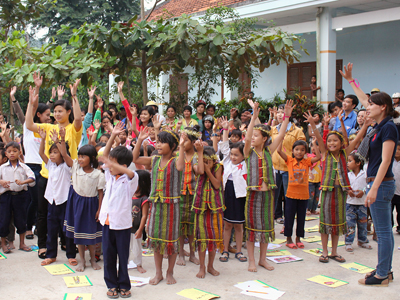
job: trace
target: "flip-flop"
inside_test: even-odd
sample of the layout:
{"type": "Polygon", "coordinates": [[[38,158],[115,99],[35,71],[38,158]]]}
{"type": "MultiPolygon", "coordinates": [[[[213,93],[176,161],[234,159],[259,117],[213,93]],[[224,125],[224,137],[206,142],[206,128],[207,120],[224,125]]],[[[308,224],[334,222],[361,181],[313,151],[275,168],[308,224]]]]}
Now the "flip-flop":
{"type": "MultiPolygon", "coordinates": [[[[289,243],[291,244],[286,244],[287,247],[291,249],[297,249],[297,246],[293,243],[289,243]]],[[[304,248],[304,245],[303,246],[304,248]]]]}
{"type": "Polygon", "coordinates": [[[120,289],[119,291],[121,299],[122,298],[130,298],[132,294],[131,294],[130,290],[124,289],[120,289]]]}
{"type": "Polygon", "coordinates": [[[107,297],[111,299],[115,299],[119,297],[118,293],[118,289],[116,288],[109,288],[107,292],[107,293],[107,297]],[[112,293],[112,295],[109,295],[108,293],[112,293]]]}
{"type": "Polygon", "coordinates": [[[74,258],[69,258],[68,260],[70,265],[73,266],[79,265],[78,264],[78,263],[76,259],[74,258]]]}
{"type": "Polygon", "coordinates": [[[358,243],[358,247],[370,250],[372,250],[372,246],[370,244],[366,243],[358,243]]]}
{"type": "Polygon", "coordinates": [[[25,248],[19,248],[20,251],[29,252],[33,251],[32,250],[31,248],[27,247],[25,248]]]}
{"type": "Polygon", "coordinates": [[[299,249],[303,249],[304,248],[304,244],[301,242],[297,242],[296,245],[299,249]]]}
{"type": "Polygon", "coordinates": [[[334,260],[340,263],[343,263],[347,261],[341,256],[339,255],[332,255],[327,257],[329,257],[329,258],[334,260]]]}
{"type": "Polygon", "coordinates": [[[50,264],[56,261],[56,258],[47,258],[42,261],[41,266],[45,266],[50,264]]]}
{"type": "Polygon", "coordinates": [[[321,255],[319,258],[319,262],[324,263],[328,263],[329,261],[329,256],[325,256],[321,255]]]}
{"type": "Polygon", "coordinates": [[[4,254],[12,253],[10,252],[12,252],[10,248],[7,247],[7,250],[2,252],[4,252],[4,254]]]}
{"type": "Polygon", "coordinates": [[[33,234],[29,234],[24,237],[27,239],[34,239],[34,235],[33,234]]]}

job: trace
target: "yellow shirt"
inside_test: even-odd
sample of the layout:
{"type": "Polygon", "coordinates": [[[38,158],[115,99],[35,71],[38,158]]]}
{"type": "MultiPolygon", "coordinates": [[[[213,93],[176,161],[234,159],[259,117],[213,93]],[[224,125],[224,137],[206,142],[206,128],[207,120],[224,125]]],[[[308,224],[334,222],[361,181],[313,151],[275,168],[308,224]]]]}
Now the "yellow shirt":
{"type": "Polygon", "coordinates": [[[192,127],[196,125],[198,125],[198,123],[195,119],[191,119],[189,123],[186,123],[186,121],[184,118],[180,120],[182,121],[181,130],[182,130],[187,127],[192,127]]]}
{"type": "MultiPolygon", "coordinates": [[[[82,136],[83,126],[81,126],[80,130],[76,131],[75,126],[71,123],[65,127],[66,131],[65,140],[69,147],[69,151],[71,159],[78,159],[78,146],[80,142],[82,136]]],[[[35,124],[40,128],[46,131],[45,152],[46,155],[49,156],[49,149],[53,143],[51,139],[51,131],[55,129],[58,133],[60,128],[56,125],[43,123],[41,124],[35,124]]],[[[42,164],[42,169],[40,173],[44,178],[48,178],[48,171],[45,167],[44,161],[42,164]]]]}

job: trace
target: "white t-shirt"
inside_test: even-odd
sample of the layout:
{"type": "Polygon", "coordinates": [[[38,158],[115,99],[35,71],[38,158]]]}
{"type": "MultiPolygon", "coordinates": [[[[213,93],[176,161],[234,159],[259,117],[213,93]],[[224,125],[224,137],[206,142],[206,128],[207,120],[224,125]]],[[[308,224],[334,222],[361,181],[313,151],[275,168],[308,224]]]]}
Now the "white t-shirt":
{"type": "Polygon", "coordinates": [[[57,166],[57,164],[50,161],[50,158],[45,166],[49,173],[49,175],[44,197],[51,204],[55,203],[56,205],[60,205],[67,201],[68,199],[69,190],[71,185],[71,168],[64,162],[57,166]]]}
{"type": "Polygon", "coordinates": [[[23,141],[25,152],[25,163],[30,164],[42,164],[42,160],[39,154],[39,150],[41,141],[41,139],[36,133],[36,137],[34,132],[26,128],[25,122],[23,125],[23,141]]]}
{"type": "MultiPolygon", "coordinates": [[[[367,186],[366,178],[366,172],[362,170],[361,169],[357,176],[352,172],[348,172],[348,175],[351,187],[353,191],[359,190],[364,191],[364,190],[367,186]]],[[[357,205],[365,205],[366,194],[364,192],[364,195],[360,198],[347,196],[347,202],[348,204],[357,205]]]]}
{"type": "Polygon", "coordinates": [[[398,161],[395,159],[393,160],[392,171],[394,175],[395,181],[395,187],[396,187],[395,191],[395,195],[400,195],[400,161],[398,161]]]}

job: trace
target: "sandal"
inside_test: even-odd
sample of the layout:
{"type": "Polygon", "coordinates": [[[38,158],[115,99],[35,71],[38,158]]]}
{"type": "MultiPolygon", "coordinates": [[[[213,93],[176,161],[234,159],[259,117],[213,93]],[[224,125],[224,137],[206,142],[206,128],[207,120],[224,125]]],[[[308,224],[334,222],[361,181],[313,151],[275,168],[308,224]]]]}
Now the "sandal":
{"type": "Polygon", "coordinates": [[[45,251],[41,253],[40,254],[38,250],[38,257],[41,259],[46,259],[46,251],[45,251]]]}
{"type": "Polygon", "coordinates": [[[368,250],[372,250],[372,246],[370,244],[366,243],[364,243],[358,242],[358,246],[361,248],[368,249],[368,250]]]}
{"type": "Polygon", "coordinates": [[[109,288],[107,292],[107,297],[113,299],[119,298],[118,291],[118,289],[116,288],[109,288]]]}
{"type": "Polygon", "coordinates": [[[325,256],[321,255],[319,258],[319,262],[324,263],[328,263],[329,261],[329,256],[325,256]]]}
{"type": "Polygon", "coordinates": [[[125,289],[121,289],[119,290],[121,298],[128,298],[132,296],[130,295],[132,295],[130,290],[125,289]]]}
{"type": "Polygon", "coordinates": [[[304,249],[304,244],[301,242],[297,242],[296,244],[297,248],[302,249],[304,249]]]}
{"type": "Polygon", "coordinates": [[[56,261],[56,258],[47,258],[42,261],[41,266],[45,266],[50,264],[56,261]]]}
{"type": "Polygon", "coordinates": [[[30,239],[30,240],[34,239],[34,235],[33,234],[29,234],[25,236],[26,239],[30,239]]]}
{"type": "Polygon", "coordinates": [[[347,261],[341,256],[339,255],[332,255],[327,257],[329,257],[329,258],[334,260],[340,263],[343,263],[347,261]]]}
{"type": "Polygon", "coordinates": [[[219,258],[220,261],[223,262],[228,262],[229,258],[229,252],[225,251],[223,251],[221,256],[219,258]]]}
{"type": "Polygon", "coordinates": [[[345,249],[347,252],[353,252],[353,248],[351,244],[346,244],[345,249]]]}
{"type": "MultiPolygon", "coordinates": [[[[286,246],[291,249],[297,249],[297,247],[294,243],[290,243],[288,244],[287,242],[286,246]]],[[[304,249],[304,244],[303,247],[304,249]]]]}
{"type": "Polygon", "coordinates": [[[241,262],[247,262],[247,256],[246,258],[242,252],[238,252],[235,254],[235,258],[239,260],[241,262]]]}
{"type": "Polygon", "coordinates": [[[79,265],[78,264],[78,263],[76,259],[74,258],[69,258],[68,260],[70,265],[73,266],[79,265]]]}

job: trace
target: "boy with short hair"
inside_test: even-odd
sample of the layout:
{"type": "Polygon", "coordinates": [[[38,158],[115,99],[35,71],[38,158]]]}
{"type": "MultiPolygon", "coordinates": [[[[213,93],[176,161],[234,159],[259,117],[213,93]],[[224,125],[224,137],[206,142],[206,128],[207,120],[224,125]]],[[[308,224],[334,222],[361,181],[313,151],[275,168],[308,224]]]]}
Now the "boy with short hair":
{"type": "Polygon", "coordinates": [[[242,131],[239,130],[239,129],[236,129],[232,130],[232,131],[230,135],[230,140],[233,144],[234,143],[242,141],[242,131]]]}
{"type": "Polygon", "coordinates": [[[6,244],[6,236],[10,233],[9,228],[10,220],[13,213],[14,219],[14,224],[20,237],[20,243],[19,250],[28,252],[32,249],[25,245],[24,241],[26,229],[27,216],[28,186],[35,186],[35,176],[32,170],[26,165],[18,160],[21,153],[19,144],[15,142],[9,142],[5,147],[5,154],[9,161],[8,163],[5,163],[0,166],[0,208],[0,228],[1,246],[4,253],[10,253],[11,251],[6,244]]]}
{"type": "Polygon", "coordinates": [[[106,192],[102,204],[99,216],[100,223],[103,225],[103,238],[104,278],[108,289],[107,296],[110,298],[118,298],[118,291],[124,299],[131,296],[131,285],[127,268],[130,248],[130,244],[132,221],[131,208],[132,210],[132,198],[137,189],[138,183],[138,177],[136,173],[128,168],[133,159],[132,152],[123,146],[118,146],[110,152],[110,150],[115,138],[124,130],[124,124],[121,122],[115,126],[104,150],[103,155],[99,160],[104,163],[103,169],[105,170],[106,188],[106,192]],[[117,255],[118,257],[119,267],[117,272],[117,255]]]}

